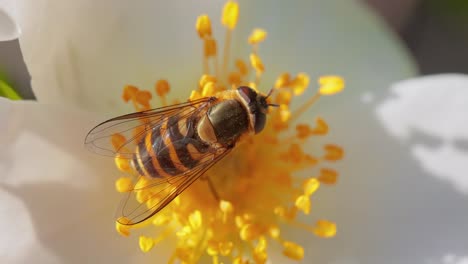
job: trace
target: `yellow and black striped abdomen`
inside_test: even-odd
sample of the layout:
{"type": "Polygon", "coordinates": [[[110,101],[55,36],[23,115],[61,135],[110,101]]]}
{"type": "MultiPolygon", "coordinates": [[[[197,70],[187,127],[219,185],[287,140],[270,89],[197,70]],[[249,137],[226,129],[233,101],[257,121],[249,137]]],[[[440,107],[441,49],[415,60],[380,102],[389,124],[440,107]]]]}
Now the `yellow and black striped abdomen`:
{"type": "Polygon", "coordinates": [[[144,139],[137,145],[137,149],[132,161],[137,172],[142,175],[153,178],[177,176],[182,174],[186,171],[195,167],[205,155],[203,155],[209,151],[210,147],[199,139],[195,131],[196,121],[197,117],[195,114],[186,119],[180,119],[177,114],[165,120],[163,124],[154,128],[146,134],[144,139]]]}

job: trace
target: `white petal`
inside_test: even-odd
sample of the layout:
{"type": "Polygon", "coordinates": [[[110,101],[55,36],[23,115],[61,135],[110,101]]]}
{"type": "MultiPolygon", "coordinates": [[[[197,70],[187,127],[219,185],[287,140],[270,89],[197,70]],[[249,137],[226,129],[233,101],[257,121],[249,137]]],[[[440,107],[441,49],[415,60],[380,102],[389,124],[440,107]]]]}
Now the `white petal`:
{"type": "Polygon", "coordinates": [[[338,227],[337,237],[329,240],[318,239],[309,241],[303,235],[298,238],[299,242],[306,241],[307,257],[321,263],[455,263],[462,262],[468,254],[467,246],[468,220],[467,164],[468,115],[468,75],[441,75],[400,82],[385,90],[373,93],[368,103],[349,105],[334,105],[336,110],[326,115],[332,130],[330,137],[324,140],[340,143],[346,148],[346,158],[339,164],[340,180],[337,186],[332,188],[322,188],[315,198],[314,216],[337,221],[338,227]],[[452,256],[453,262],[446,262],[447,256],[452,256]]]}
{"type": "MultiPolygon", "coordinates": [[[[194,4],[169,1],[140,1],[136,4],[125,1],[98,2],[89,0],[83,1],[55,1],[41,0],[21,6],[20,23],[24,33],[21,39],[22,49],[32,77],[33,88],[39,100],[46,102],[59,102],[107,112],[114,111],[122,105],[120,96],[123,85],[130,83],[150,89],[158,78],[168,78],[175,88],[177,97],[187,97],[188,91],[194,87],[201,71],[201,43],[193,27],[198,14],[207,13],[211,16],[216,38],[223,39],[224,31],[218,23],[223,1],[198,1],[194,4]]],[[[295,2],[265,1],[241,1],[239,29],[235,32],[233,50],[237,57],[248,58],[246,39],[253,27],[263,27],[270,33],[267,42],[262,45],[260,53],[264,58],[267,69],[262,89],[268,90],[277,74],[285,70],[294,72],[305,71],[315,76],[327,73],[343,74],[352,88],[348,93],[352,96],[357,96],[356,91],[372,90],[386,85],[390,82],[414,74],[414,68],[400,44],[380,21],[354,1],[338,1],[320,0],[295,2]]],[[[218,46],[223,47],[222,40],[218,46]]]]}
{"type": "Polygon", "coordinates": [[[13,4],[9,2],[4,3],[0,2],[0,41],[5,41],[12,40],[18,38],[18,37],[20,33],[19,27],[17,25],[10,12],[13,12],[13,8],[12,6],[13,4]]]}
{"type": "Polygon", "coordinates": [[[87,114],[60,107],[48,106],[30,102],[22,102],[14,103],[0,98],[0,120],[2,134],[0,140],[1,149],[0,156],[0,224],[3,228],[0,244],[0,253],[3,263],[67,263],[128,262],[135,258],[137,252],[135,239],[126,239],[118,236],[114,229],[114,214],[119,198],[113,188],[113,181],[120,175],[113,167],[113,159],[99,158],[83,149],[83,141],[86,131],[96,122],[87,114]]]}

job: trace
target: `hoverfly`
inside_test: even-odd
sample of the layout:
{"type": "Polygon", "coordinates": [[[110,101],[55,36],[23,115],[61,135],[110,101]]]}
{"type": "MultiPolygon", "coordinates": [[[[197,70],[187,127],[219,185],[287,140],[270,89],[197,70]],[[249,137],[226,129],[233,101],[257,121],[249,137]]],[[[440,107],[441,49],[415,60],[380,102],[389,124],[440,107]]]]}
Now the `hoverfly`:
{"type": "Polygon", "coordinates": [[[146,188],[154,188],[153,196],[147,199],[153,199],[152,204],[149,209],[141,202],[130,206],[128,200],[123,201],[121,214],[135,224],[145,221],[160,211],[211,167],[224,157],[231,151],[242,136],[261,132],[265,126],[268,107],[278,105],[266,103],[271,91],[265,96],[246,86],[242,86],[234,90],[220,92],[213,96],[174,105],[125,115],[113,118],[94,127],[86,136],[85,143],[88,149],[96,153],[103,155],[128,159],[134,170],[142,177],[149,179],[150,184],[134,188],[133,192],[146,188]],[[117,134],[125,136],[125,142],[117,148],[112,143],[112,137],[117,134]]]}

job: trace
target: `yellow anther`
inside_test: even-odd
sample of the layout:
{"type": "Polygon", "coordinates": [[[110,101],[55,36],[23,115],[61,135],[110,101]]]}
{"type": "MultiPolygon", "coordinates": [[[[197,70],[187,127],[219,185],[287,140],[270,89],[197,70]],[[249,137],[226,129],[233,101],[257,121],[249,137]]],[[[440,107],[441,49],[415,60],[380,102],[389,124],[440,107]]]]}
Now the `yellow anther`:
{"type": "Polygon", "coordinates": [[[320,186],[320,182],[315,178],[310,178],[306,180],[305,180],[303,184],[303,188],[304,192],[305,195],[309,196],[316,192],[320,186]]]}
{"type": "Polygon", "coordinates": [[[170,90],[170,86],[168,81],[163,79],[156,81],[155,88],[156,94],[161,97],[165,96],[170,90]]]}
{"type": "Polygon", "coordinates": [[[287,105],[280,105],[280,120],[284,123],[286,123],[291,117],[291,113],[288,108],[287,105]]]}
{"type": "Polygon", "coordinates": [[[137,191],[135,196],[136,200],[140,203],[146,203],[151,197],[151,195],[150,191],[146,190],[139,190],[141,191],[137,191]]]}
{"type": "Polygon", "coordinates": [[[324,76],[320,77],[318,82],[320,86],[319,91],[320,95],[332,95],[341,92],[344,88],[345,84],[344,79],[338,76],[324,76]]]}
{"type": "Polygon", "coordinates": [[[265,238],[261,237],[258,242],[255,248],[254,249],[254,253],[253,255],[255,263],[266,263],[266,261],[268,257],[266,250],[267,246],[267,242],[265,238]]]}
{"type": "Polygon", "coordinates": [[[114,150],[118,150],[125,144],[126,140],[125,136],[121,135],[123,134],[116,133],[111,136],[111,142],[113,146],[114,150]]]}
{"type": "Polygon", "coordinates": [[[318,178],[319,181],[324,184],[328,184],[329,185],[334,184],[337,182],[338,174],[335,170],[326,168],[322,168],[320,171],[320,175],[318,178]]]}
{"type": "Polygon", "coordinates": [[[121,193],[130,191],[133,189],[133,185],[132,180],[128,177],[120,177],[115,183],[116,190],[121,193]]]}
{"type": "Polygon", "coordinates": [[[202,223],[202,215],[200,211],[198,210],[195,211],[189,215],[189,219],[190,227],[193,229],[191,230],[196,230],[201,227],[202,223]]]}
{"type": "Polygon", "coordinates": [[[120,156],[121,155],[116,155],[114,159],[116,166],[120,171],[125,172],[129,172],[133,169],[132,168],[129,160],[125,158],[120,156]]]}
{"type": "Polygon", "coordinates": [[[131,223],[131,222],[128,218],[124,217],[120,217],[115,223],[115,227],[117,232],[121,235],[125,237],[127,237],[131,234],[130,233],[131,226],[127,225],[131,223]]]}
{"type": "Polygon", "coordinates": [[[136,94],[139,90],[136,86],[128,85],[126,85],[123,90],[122,99],[125,101],[123,102],[127,102],[132,99],[135,98],[136,94]]]}
{"type": "Polygon", "coordinates": [[[304,257],[304,251],[303,247],[299,245],[289,241],[284,241],[283,244],[283,254],[288,257],[295,260],[302,260],[304,257]]]}
{"type": "Polygon", "coordinates": [[[217,83],[217,78],[214,76],[205,74],[203,75],[202,76],[199,81],[199,86],[201,90],[206,84],[210,82],[215,83],[217,83]]]}
{"type": "Polygon", "coordinates": [[[309,76],[307,74],[303,73],[300,73],[296,75],[296,76],[291,82],[290,84],[293,89],[295,95],[301,95],[307,88],[309,84],[310,80],[309,76]]]}
{"type": "Polygon", "coordinates": [[[336,224],[327,220],[320,220],[316,222],[316,223],[313,231],[316,236],[324,238],[330,238],[335,236],[337,232],[337,229],[336,224]]]}
{"type": "Polygon", "coordinates": [[[191,101],[198,99],[202,97],[200,93],[201,92],[199,92],[196,90],[192,90],[189,99],[191,101]]]}
{"type": "Polygon", "coordinates": [[[297,137],[301,139],[304,139],[311,135],[311,129],[309,125],[307,124],[297,124],[296,127],[297,137]]]}
{"type": "Polygon", "coordinates": [[[139,244],[141,251],[145,253],[148,252],[154,247],[155,243],[153,239],[149,237],[144,236],[140,236],[139,239],[139,244]]]}
{"type": "Polygon", "coordinates": [[[271,226],[268,231],[268,232],[270,236],[271,237],[275,239],[279,237],[281,232],[280,233],[280,228],[277,226],[271,226]]]}
{"type": "Polygon", "coordinates": [[[230,254],[231,253],[234,246],[234,244],[230,241],[226,241],[228,242],[220,242],[218,246],[219,248],[219,252],[222,256],[226,256],[230,254]]]}
{"type": "Polygon", "coordinates": [[[315,128],[311,130],[311,133],[315,135],[323,135],[327,134],[329,129],[327,124],[324,119],[323,119],[319,117],[316,120],[316,126],[315,128]]]}
{"type": "Polygon", "coordinates": [[[208,15],[200,15],[197,19],[196,24],[196,28],[198,35],[199,33],[200,38],[210,37],[212,33],[210,17],[209,19],[208,15]]]}
{"type": "Polygon", "coordinates": [[[275,83],[274,87],[278,89],[279,88],[284,88],[289,86],[291,82],[291,77],[289,73],[282,73],[282,74],[278,76],[275,82],[275,83]]]}
{"type": "Polygon", "coordinates": [[[289,105],[291,101],[292,97],[292,93],[290,91],[283,89],[277,91],[277,95],[275,99],[275,103],[282,105],[281,104],[289,105]]]}
{"type": "Polygon", "coordinates": [[[224,6],[221,20],[222,24],[228,28],[228,29],[233,30],[236,26],[238,20],[239,12],[239,7],[237,2],[232,1],[228,1],[224,6]]]}
{"type": "Polygon", "coordinates": [[[257,44],[265,40],[266,36],[267,36],[267,32],[264,30],[259,28],[255,28],[257,29],[254,29],[250,36],[249,35],[248,43],[252,45],[257,44]]]}
{"type": "Polygon", "coordinates": [[[201,96],[204,97],[210,96],[215,94],[216,88],[216,84],[212,82],[207,82],[202,89],[202,91],[201,96]]]}
{"type": "Polygon", "coordinates": [[[154,225],[159,226],[165,226],[170,223],[171,219],[166,215],[159,213],[160,214],[156,214],[152,222],[154,225]]]}
{"type": "Polygon", "coordinates": [[[152,94],[148,91],[144,90],[137,92],[135,100],[141,105],[146,107],[149,108],[150,104],[151,103],[149,103],[152,98],[152,94]]]}
{"type": "Polygon", "coordinates": [[[209,57],[216,56],[217,52],[217,44],[215,39],[211,39],[211,38],[209,39],[205,39],[204,42],[204,55],[205,57],[209,57]]]}
{"type": "Polygon", "coordinates": [[[244,76],[248,74],[248,69],[247,65],[243,60],[239,59],[237,59],[235,63],[236,67],[241,75],[244,76]]]}
{"type": "Polygon", "coordinates": [[[308,154],[305,154],[304,159],[306,164],[310,165],[312,166],[317,164],[318,163],[318,159],[308,154]]]}
{"type": "Polygon", "coordinates": [[[305,195],[300,195],[295,201],[295,206],[305,214],[307,214],[306,215],[310,213],[311,203],[309,196],[305,195]]]}
{"type": "Polygon", "coordinates": [[[251,241],[256,239],[260,236],[262,231],[261,230],[260,226],[255,224],[247,224],[243,226],[240,231],[240,238],[245,241],[251,241]]]}
{"type": "Polygon", "coordinates": [[[232,213],[234,209],[232,203],[228,201],[222,200],[221,200],[219,204],[219,206],[220,210],[224,213],[232,213]]]}
{"type": "Polygon", "coordinates": [[[328,144],[324,146],[324,148],[326,152],[324,156],[324,159],[330,161],[335,161],[340,160],[342,159],[344,155],[344,151],[340,146],[332,144],[328,144]]]}
{"type": "Polygon", "coordinates": [[[237,72],[231,72],[230,74],[229,72],[228,80],[229,84],[230,84],[235,87],[239,86],[241,83],[241,74],[237,72]]]}
{"type": "Polygon", "coordinates": [[[232,263],[235,264],[248,264],[251,262],[247,260],[245,260],[241,257],[239,256],[235,258],[234,259],[232,263]]]}
{"type": "Polygon", "coordinates": [[[251,53],[250,56],[250,61],[253,68],[259,73],[263,73],[265,69],[263,63],[261,59],[257,54],[253,53],[251,53]]]}

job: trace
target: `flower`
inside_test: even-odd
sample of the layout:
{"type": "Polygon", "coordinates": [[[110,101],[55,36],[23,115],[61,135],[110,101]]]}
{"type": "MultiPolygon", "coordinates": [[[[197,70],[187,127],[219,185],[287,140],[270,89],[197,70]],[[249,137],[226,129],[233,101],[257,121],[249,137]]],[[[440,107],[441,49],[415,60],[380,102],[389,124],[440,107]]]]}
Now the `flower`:
{"type": "MultiPolygon", "coordinates": [[[[290,107],[293,98],[305,94],[311,78],[305,73],[299,73],[292,77],[290,73],[282,73],[277,79],[269,96],[278,107],[272,109],[265,127],[259,135],[246,135],[231,153],[202,176],[210,182],[197,181],[171,203],[147,221],[158,227],[157,231],[147,231],[139,237],[140,250],[147,253],[157,244],[164,243],[172,234],[178,242],[169,262],[197,263],[204,255],[210,255],[214,264],[230,260],[236,263],[244,263],[249,257],[257,263],[265,263],[268,259],[267,251],[272,240],[282,245],[284,256],[301,261],[304,257],[304,250],[302,246],[287,239],[283,226],[295,226],[321,237],[330,238],[336,234],[336,224],[320,218],[314,226],[298,219],[299,212],[309,216],[311,209],[311,197],[321,185],[335,185],[339,173],[332,168],[334,162],[341,160],[344,154],[343,148],[335,144],[326,144],[318,155],[311,155],[311,150],[302,147],[307,141],[328,134],[328,124],[319,116],[312,126],[304,122],[296,125],[296,131],[291,133],[296,120],[322,96],[333,95],[344,90],[344,80],[337,76],[322,76],[318,81],[319,87],[315,95],[294,110],[290,107]],[[313,175],[306,178],[295,175],[304,170],[313,175]]],[[[230,47],[239,16],[239,6],[237,2],[229,1],[224,5],[221,21],[226,28],[226,36],[223,49],[218,50],[218,41],[212,31],[211,20],[208,15],[199,15],[195,27],[203,43],[203,73],[190,95],[190,100],[194,101],[204,97],[214,96],[241,86],[249,86],[256,90],[265,85],[259,84],[266,68],[260,56],[260,43],[266,40],[267,31],[255,28],[248,38],[248,42],[252,47],[249,63],[240,58],[230,58],[230,47]]],[[[116,168],[127,175],[116,180],[116,187],[119,192],[134,192],[137,203],[131,206],[126,199],[125,205],[130,212],[117,220],[116,230],[124,236],[129,236],[135,220],[138,225],[142,222],[140,217],[143,212],[151,212],[164,199],[171,196],[173,188],[178,190],[186,185],[179,180],[189,177],[183,175],[172,179],[176,184],[161,184],[161,178],[151,179],[132,167],[128,159],[123,159],[119,153],[115,155],[116,168]],[[136,175],[138,180],[132,183],[136,175]]],[[[127,84],[122,95],[123,100],[132,103],[137,111],[151,110],[152,93],[127,84]]],[[[163,106],[167,106],[167,97],[170,91],[168,80],[162,79],[155,83],[155,92],[163,106]]],[[[110,140],[117,151],[129,140],[121,133],[128,132],[126,127],[121,132],[117,130],[110,140]]],[[[140,127],[135,127],[132,136],[141,133],[140,127]]]]}
{"type": "MultiPolygon", "coordinates": [[[[2,127],[8,128],[8,138],[2,137],[1,175],[2,226],[6,227],[2,236],[0,253],[8,263],[40,262],[45,263],[110,261],[120,263],[152,261],[169,257],[163,243],[146,255],[138,254],[137,243],[118,237],[110,224],[118,196],[113,197],[113,184],[115,169],[102,167],[110,162],[82,151],[82,139],[87,130],[101,118],[81,112],[74,107],[97,111],[125,113],[129,110],[119,108],[120,87],[128,81],[142,87],[152,87],[154,79],[163,75],[171,81],[172,95],[182,98],[183,82],[196,82],[196,74],[186,69],[199,67],[198,48],[188,51],[170,52],[169,46],[180,45],[179,41],[157,42],[152,35],[142,39],[135,38],[138,33],[154,30],[160,38],[161,26],[176,25],[166,30],[181,32],[177,25],[189,27],[181,42],[197,39],[191,24],[199,13],[217,14],[204,6],[185,9],[170,15],[176,23],[148,23],[152,19],[161,19],[168,8],[129,7],[115,1],[109,6],[83,1],[61,2],[40,13],[43,2],[35,1],[34,14],[23,20],[21,44],[32,76],[34,89],[39,95],[39,103],[0,101],[2,127]],[[118,20],[139,25],[141,18],[146,30],[136,30],[129,26],[104,30],[118,20]],[[128,15],[116,20],[123,10],[140,10],[142,16],[128,15]],[[114,35],[114,46],[95,44],[114,35]],[[87,22],[102,31],[86,34],[87,22]],[[133,39],[118,35],[128,31],[134,32],[133,39]],[[171,55],[174,64],[160,64],[171,55]],[[63,7],[77,3],[77,8],[71,7],[65,13],[63,7]],[[191,14],[183,24],[179,22],[186,14],[191,14]],[[44,102],[61,104],[57,106],[46,106],[44,102]],[[34,165],[30,171],[24,164],[34,165]]],[[[261,83],[273,83],[276,65],[296,66],[291,72],[305,71],[316,74],[334,71],[343,73],[350,88],[327,102],[321,101],[315,106],[333,126],[329,139],[343,144],[347,151],[347,158],[339,164],[339,170],[347,173],[333,191],[317,193],[319,201],[313,209],[313,213],[338,221],[340,234],[332,240],[317,240],[291,229],[290,239],[304,246],[306,257],[320,263],[355,262],[372,263],[441,262],[450,257],[463,260],[466,228],[465,200],[448,176],[442,180],[431,175],[442,175],[429,166],[421,166],[424,154],[429,154],[440,138],[450,142],[460,142],[460,134],[451,138],[437,134],[437,125],[428,130],[424,122],[415,133],[413,122],[435,115],[427,110],[422,114],[412,111],[421,101],[440,102],[439,108],[431,110],[450,115],[463,111],[462,105],[452,108],[452,101],[463,97],[461,88],[449,92],[453,96],[442,99],[420,88],[408,107],[404,100],[407,88],[389,90],[390,83],[413,75],[411,64],[398,45],[375,20],[352,2],[317,1],[301,3],[299,13],[293,5],[276,9],[273,2],[240,3],[249,19],[242,18],[240,23],[248,23],[243,35],[248,36],[251,24],[269,29],[268,45],[262,45],[263,59],[269,68],[261,83]],[[277,35],[290,27],[313,33],[294,36],[294,41],[277,35]],[[388,130],[405,119],[404,131],[409,131],[410,138],[403,138],[388,130]],[[390,103],[387,108],[392,118],[378,118],[377,110],[383,103],[390,103]],[[274,54],[268,46],[289,45],[282,54],[274,54]],[[274,56],[276,64],[266,61],[274,56]],[[362,39],[367,39],[367,45],[362,45],[362,39]],[[426,137],[429,132],[435,139],[426,137]]],[[[281,250],[270,250],[272,261],[284,263],[281,250]]],[[[449,164],[448,160],[455,161],[462,152],[453,152],[454,158],[437,158],[439,164],[449,164]]],[[[447,79],[441,78],[438,87],[445,86],[447,79]]],[[[452,145],[462,149],[463,141],[452,145]]],[[[241,25],[236,36],[243,36],[241,25]]],[[[454,125],[449,131],[462,131],[457,129],[454,125]]],[[[220,3],[212,9],[221,8],[220,3]]]]}

